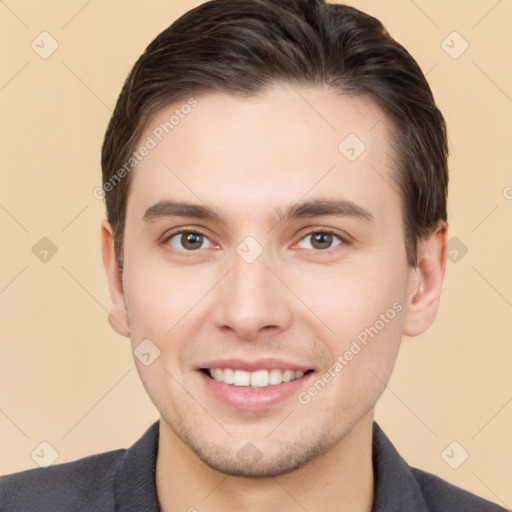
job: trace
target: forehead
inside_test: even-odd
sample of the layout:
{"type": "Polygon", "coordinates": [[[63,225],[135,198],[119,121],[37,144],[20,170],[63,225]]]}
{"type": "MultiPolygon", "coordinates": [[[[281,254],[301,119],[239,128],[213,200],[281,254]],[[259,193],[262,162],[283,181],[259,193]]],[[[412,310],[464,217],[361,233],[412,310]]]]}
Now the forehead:
{"type": "Polygon", "coordinates": [[[241,98],[226,94],[214,93],[170,105],[159,111],[148,126],[137,147],[144,145],[150,147],[133,172],[128,204],[138,208],[148,207],[163,199],[203,202],[216,209],[237,216],[280,207],[285,203],[294,203],[307,196],[338,196],[376,206],[391,201],[399,204],[399,196],[393,179],[394,157],[391,145],[390,125],[381,109],[368,97],[342,95],[339,91],[281,86],[269,90],[259,96],[241,98]]]}

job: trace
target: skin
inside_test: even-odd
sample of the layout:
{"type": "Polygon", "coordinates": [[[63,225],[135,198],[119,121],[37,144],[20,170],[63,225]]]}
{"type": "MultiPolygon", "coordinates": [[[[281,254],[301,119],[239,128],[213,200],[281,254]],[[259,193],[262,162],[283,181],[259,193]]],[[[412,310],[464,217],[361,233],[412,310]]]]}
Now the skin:
{"type": "MultiPolygon", "coordinates": [[[[430,237],[418,243],[418,264],[414,269],[407,266],[400,197],[392,178],[395,160],[390,141],[391,127],[377,105],[369,98],[343,95],[328,89],[275,86],[261,96],[241,99],[218,93],[197,97],[198,106],[142,160],[133,172],[127,207],[123,277],[116,264],[111,227],[106,220],[102,225],[102,252],[112,300],[110,323],[117,332],[131,338],[133,350],[147,337],[160,349],[160,356],[147,366],[134,358],[144,386],[161,415],[156,481],[161,510],[168,512],[195,508],[201,512],[240,509],[249,511],[288,510],[370,512],[373,500],[371,437],[374,407],[390,376],[403,335],[414,336],[428,329],[437,311],[446,261],[444,253],[446,226],[441,222],[430,237]],[[257,413],[224,404],[209,391],[197,366],[211,359],[235,357],[249,361],[269,356],[313,368],[298,390],[307,390],[347,351],[358,334],[374,323],[395,304],[402,308],[308,404],[299,403],[297,394],[257,413]],[[369,213],[372,220],[351,215],[323,215],[275,222],[289,205],[313,199],[346,199],[369,213]],[[146,210],[163,199],[210,206],[223,220],[162,216],[147,222],[143,220],[146,210]],[[356,134],[367,149],[352,163],[337,148],[348,134],[356,134]],[[256,239],[263,252],[253,263],[247,263],[235,250],[248,235],[256,239]],[[172,232],[192,228],[204,233],[197,250],[187,250],[180,235],[166,241],[172,232]],[[262,457],[253,465],[236,455],[248,442],[255,446],[262,457]],[[339,233],[322,246],[310,235],[328,230],[339,233]]],[[[140,140],[144,139],[180,105],[171,105],[159,111],[140,140]]]]}

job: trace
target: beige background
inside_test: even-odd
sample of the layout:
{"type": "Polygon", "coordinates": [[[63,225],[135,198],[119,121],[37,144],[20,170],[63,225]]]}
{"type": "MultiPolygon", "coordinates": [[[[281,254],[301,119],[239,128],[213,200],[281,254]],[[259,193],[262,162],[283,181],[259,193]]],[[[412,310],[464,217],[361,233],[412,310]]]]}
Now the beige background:
{"type": "MultiPolygon", "coordinates": [[[[158,416],[139,382],[127,340],[113,333],[107,322],[109,297],[100,256],[99,223],[103,216],[103,203],[93,197],[92,190],[100,184],[100,147],[108,119],[128,70],[152,38],[198,1],[0,1],[1,57],[0,81],[1,135],[0,227],[2,232],[0,278],[0,474],[37,466],[31,455],[43,440],[55,447],[59,463],[104,450],[130,446],[158,416]],[[41,46],[40,32],[49,32],[60,47],[46,60],[31,48],[32,40],[41,46]],[[45,263],[32,254],[32,247],[43,237],[49,238],[59,251],[45,263]]],[[[449,262],[441,308],[435,325],[420,338],[405,339],[394,375],[376,410],[378,421],[410,464],[423,468],[501,504],[512,508],[512,374],[512,271],[512,187],[511,149],[512,133],[512,4],[510,0],[437,1],[433,0],[355,1],[350,4],[377,16],[418,61],[425,72],[448,123],[451,144],[450,233],[469,249],[454,262],[449,262]],[[454,440],[470,454],[458,469],[451,469],[440,454],[454,440]],[[470,46],[459,58],[451,58],[442,46],[455,55],[465,43],[458,35],[448,37],[455,30],[470,46]]],[[[462,448],[455,447],[451,461],[460,457],[462,448]]]]}

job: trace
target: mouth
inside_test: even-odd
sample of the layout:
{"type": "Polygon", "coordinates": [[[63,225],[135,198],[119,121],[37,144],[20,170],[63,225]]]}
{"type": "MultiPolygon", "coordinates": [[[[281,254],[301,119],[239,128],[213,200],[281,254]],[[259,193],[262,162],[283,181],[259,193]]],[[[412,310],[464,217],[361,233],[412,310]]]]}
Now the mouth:
{"type": "Polygon", "coordinates": [[[254,361],[249,362],[236,359],[218,361],[212,361],[197,369],[201,377],[207,393],[221,405],[228,406],[230,411],[256,412],[271,411],[273,407],[282,404],[296,396],[304,388],[315,373],[314,369],[273,359],[254,361]]]}
{"type": "Polygon", "coordinates": [[[202,368],[199,370],[212,379],[218,382],[237,387],[254,388],[264,388],[272,386],[276,386],[300,379],[305,376],[314,371],[310,369],[304,371],[300,370],[284,369],[275,368],[269,369],[259,369],[255,371],[249,371],[241,369],[225,368],[202,368]]]}

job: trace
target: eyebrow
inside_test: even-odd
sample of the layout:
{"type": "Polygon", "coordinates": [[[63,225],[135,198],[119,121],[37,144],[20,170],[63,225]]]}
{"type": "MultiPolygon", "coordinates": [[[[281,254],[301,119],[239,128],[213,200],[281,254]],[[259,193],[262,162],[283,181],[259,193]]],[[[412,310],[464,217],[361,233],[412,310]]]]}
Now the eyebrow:
{"type": "MultiPolygon", "coordinates": [[[[273,222],[277,224],[291,220],[321,216],[332,216],[355,217],[369,222],[373,222],[374,218],[373,214],[364,208],[348,200],[342,199],[318,199],[299,202],[290,206],[285,209],[279,208],[272,217],[273,222]]],[[[205,205],[167,200],[162,200],[148,208],[143,215],[143,221],[149,223],[161,219],[171,217],[184,217],[215,221],[225,223],[225,221],[220,213],[213,209],[205,205]]]]}

